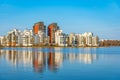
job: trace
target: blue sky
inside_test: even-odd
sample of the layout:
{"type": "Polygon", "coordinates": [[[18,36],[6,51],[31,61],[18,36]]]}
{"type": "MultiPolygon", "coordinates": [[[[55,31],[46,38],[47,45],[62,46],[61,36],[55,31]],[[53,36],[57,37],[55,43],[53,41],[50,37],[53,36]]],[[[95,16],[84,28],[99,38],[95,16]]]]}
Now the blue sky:
{"type": "Polygon", "coordinates": [[[28,29],[32,29],[33,24],[40,21],[44,21],[44,22],[47,27],[50,23],[54,22],[57,22],[60,27],[63,31],[63,32],[68,33],[72,32],[77,33],[92,32],[100,37],[100,39],[120,39],[119,35],[120,33],[120,1],[118,0],[0,0],[0,35],[6,35],[8,31],[13,29],[16,28],[21,30],[28,29]]]}

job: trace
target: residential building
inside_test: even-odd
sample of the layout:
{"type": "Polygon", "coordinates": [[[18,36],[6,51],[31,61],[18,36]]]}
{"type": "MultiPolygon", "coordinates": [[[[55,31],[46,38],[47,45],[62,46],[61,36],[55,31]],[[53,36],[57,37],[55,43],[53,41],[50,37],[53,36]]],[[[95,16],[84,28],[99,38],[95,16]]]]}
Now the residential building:
{"type": "Polygon", "coordinates": [[[55,44],[58,46],[67,46],[67,42],[66,44],[67,40],[66,42],[67,37],[66,34],[62,33],[62,30],[57,30],[55,33],[55,44]]]}
{"type": "Polygon", "coordinates": [[[70,33],[68,39],[68,46],[75,46],[75,42],[76,44],[75,40],[76,36],[75,38],[75,33],[70,33]]]}
{"type": "Polygon", "coordinates": [[[0,46],[3,46],[4,43],[3,38],[5,37],[1,36],[0,37],[0,46]]]}
{"type": "Polygon", "coordinates": [[[86,32],[83,34],[85,38],[85,46],[92,46],[92,39],[93,33],[91,32],[86,32]]]}
{"type": "Polygon", "coordinates": [[[53,23],[48,26],[48,31],[49,41],[50,45],[55,45],[55,33],[58,29],[59,31],[59,25],[58,27],[57,23],[53,23]]]}
{"type": "Polygon", "coordinates": [[[48,27],[48,35],[46,35],[46,25],[45,27],[44,22],[38,22],[34,24],[33,29],[34,30],[29,30],[27,29],[23,31],[17,30],[19,29],[14,29],[11,31],[9,31],[7,35],[2,37],[0,37],[0,45],[7,46],[15,47],[16,46],[68,46],[75,47],[73,46],[80,47],[90,47],[94,46],[95,47],[99,46],[99,40],[98,36],[94,36],[92,32],[86,32],[82,34],[79,34],[71,33],[67,35],[61,30],[60,29],[58,25],[56,24],[58,23],[51,23],[48,27]]]}
{"type": "Polygon", "coordinates": [[[85,46],[85,39],[83,34],[76,34],[77,42],[77,46],[85,47],[83,46],[85,46]]]}
{"type": "Polygon", "coordinates": [[[39,23],[35,23],[33,27],[33,31],[35,40],[34,41],[34,45],[43,45],[44,42],[45,44],[46,34],[46,27],[43,22],[37,22],[39,23]]]}
{"type": "Polygon", "coordinates": [[[6,42],[7,41],[6,45],[7,43],[7,46],[16,46],[16,45],[18,42],[18,35],[20,34],[20,30],[16,29],[11,30],[13,31],[8,32],[7,38],[6,42]]]}
{"type": "Polygon", "coordinates": [[[86,32],[83,34],[78,34],[70,33],[69,36],[69,46],[75,46],[86,47],[95,46],[99,46],[98,42],[99,40],[100,39],[96,36],[93,36],[93,33],[91,32],[86,32]]]}
{"type": "Polygon", "coordinates": [[[44,35],[46,35],[46,25],[45,27],[44,22],[38,22],[34,24],[33,28],[33,32],[34,34],[38,34],[40,32],[38,31],[44,32],[44,35]]]}
{"type": "Polygon", "coordinates": [[[92,46],[99,46],[99,40],[98,36],[94,36],[93,38],[92,36],[92,46]]]}
{"type": "Polygon", "coordinates": [[[22,34],[23,36],[22,35],[23,46],[32,46],[33,44],[32,40],[33,38],[33,31],[31,30],[25,29],[27,30],[24,30],[22,34]]]}

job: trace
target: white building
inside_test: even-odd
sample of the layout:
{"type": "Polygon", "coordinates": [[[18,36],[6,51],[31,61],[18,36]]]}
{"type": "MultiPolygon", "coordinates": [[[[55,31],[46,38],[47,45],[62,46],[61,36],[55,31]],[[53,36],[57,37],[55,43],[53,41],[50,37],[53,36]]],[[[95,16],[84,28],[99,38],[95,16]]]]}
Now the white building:
{"type": "Polygon", "coordinates": [[[36,33],[34,36],[34,44],[37,45],[43,45],[45,37],[44,34],[44,32],[40,31],[39,30],[37,35],[36,33]]]}
{"type": "Polygon", "coordinates": [[[30,30],[27,29],[23,31],[22,36],[23,34],[22,38],[22,42],[23,46],[32,46],[33,44],[32,40],[33,38],[33,32],[34,31],[30,30]]]}
{"type": "Polygon", "coordinates": [[[3,47],[4,44],[4,40],[3,42],[4,37],[2,36],[0,36],[0,47],[2,45],[3,47]]]}
{"type": "Polygon", "coordinates": [[[63,31],[61,30],[57,30],[55,33],[55,44],[59,46],[67,46],[66,40],[67,36],[61,32],[63,31]]]}
{"type": "Polygon", "coordinates": [[[75,46],[75,42],[76,38],[75,33],[70,33],[69,36],[68,45],[71,46],[75,46]]]}
{"type": "Polygon", "coordinates": [[[93,36],[93,33],[91,32],[86,32],[83,34],[73,34],[75,35],[71,34],[69,36],[69,44],[73,45],[74,46],[81,46],[82,47],[87,46],[91,47],[89,46],[99,46],[98,40],[99,42],[99,40],[97,36],[93,36]]]}
{"type": "Polygon", "coordinates": [[[7,37],[6,43],[7,41],[6,45],[9,46],[16,46],[18,43],[18,35],[19,35],[21,31],[17,29],[13,29],[12,31],[8,32],[7,37]]]}
{"type": "Polygon", "coordinates": [[[77,34],[76,36],[78,41],[77,42],[77,46],[85,46],[85,42],[83,34],[77,34]]]}
{"type": "Polygon", "coordinates": [[[99,44],[98,39],[99,41],[98,36],[94,36],[93,38],[92,36],[92,46],[99,46],[99,44]]]}
{"type": "Polygon", "coordinates": [[[86,32],[82,35],[84,35],[85,41],[85,45],[88,46],[92,46],[92,36],[93,36],[92,32],[86,32]]]}
{"type": "Polygon", "coordinates": [[[12,31],[8,32],[7,38],[6,42],[7,40],[7,46],[32,46],[32,42],[33,34],[32,30],[27,30],[27,29],[22,32],[21,31],[17,29],[13,29],[12,31]]]}

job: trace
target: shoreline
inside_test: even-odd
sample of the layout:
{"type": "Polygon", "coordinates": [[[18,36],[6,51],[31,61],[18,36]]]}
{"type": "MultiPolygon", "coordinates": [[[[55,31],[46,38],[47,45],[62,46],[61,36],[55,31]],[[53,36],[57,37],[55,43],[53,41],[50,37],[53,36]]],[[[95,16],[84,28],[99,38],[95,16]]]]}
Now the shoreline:
{"type": "Polygon", "coordinates": [[[83,47],[71,46],[66,46],[68,47],[62,46],[3,46],[1,47],[0,48],[0,49],[7,48],[99,48],[112,47],[120,47],[120,46],[102,46],[94,47],[96,46],[88,47],[83,47]]]}

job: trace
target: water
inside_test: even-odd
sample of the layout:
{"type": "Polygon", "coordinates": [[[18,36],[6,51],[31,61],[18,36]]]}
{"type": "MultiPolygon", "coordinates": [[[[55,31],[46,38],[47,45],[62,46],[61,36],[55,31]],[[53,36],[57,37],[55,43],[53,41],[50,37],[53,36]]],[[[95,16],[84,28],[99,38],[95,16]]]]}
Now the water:
{"type": "Polygon", "coordinates": [[[120,47],[108,47],[104,48],[5,48],[0,50],[0,80],[120,80],[120,47]]]}

